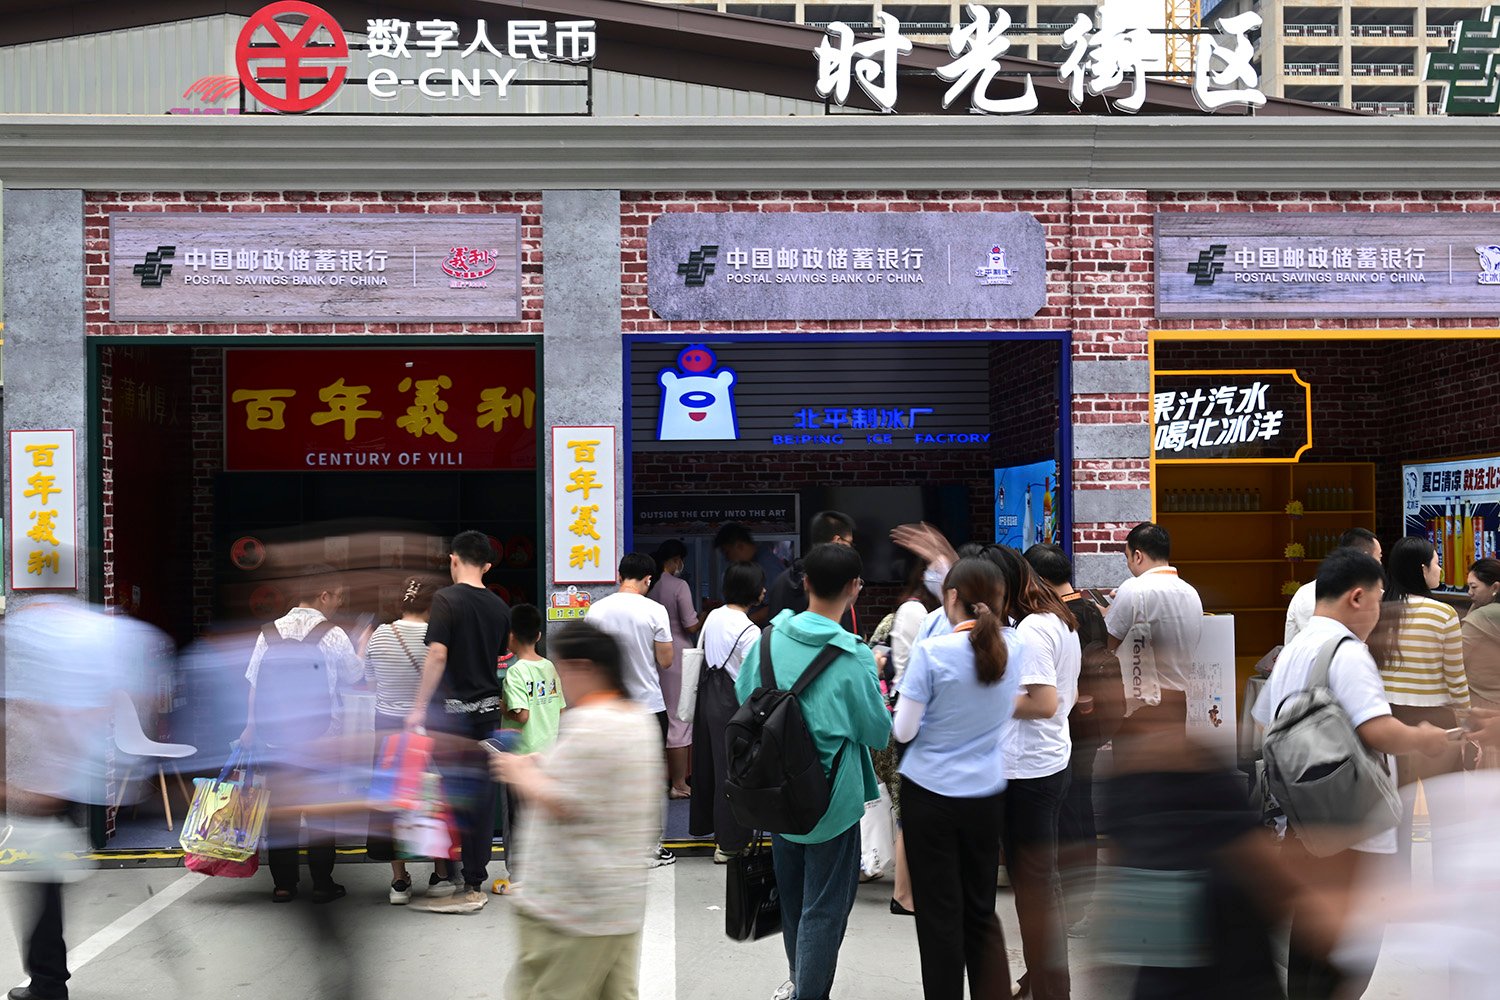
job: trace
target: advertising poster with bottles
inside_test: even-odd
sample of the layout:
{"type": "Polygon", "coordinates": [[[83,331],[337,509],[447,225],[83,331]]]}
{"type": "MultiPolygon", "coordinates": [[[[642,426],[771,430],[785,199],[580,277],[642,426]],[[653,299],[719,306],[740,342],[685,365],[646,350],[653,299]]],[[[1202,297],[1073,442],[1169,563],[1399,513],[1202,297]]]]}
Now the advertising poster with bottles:
{"type": "Polygon", "coordinates": [[[1495,557],[1500,550],[1500,456],[1403,465],[1404,534],[1425,537],[1437,548],[1442,572],[1440,591],[1464,592],[1468,568],[1478,558],[1495,557]]]}
{"type": "Polygon", "coordinates": [[[1023,551],[1034,543],[1060,544],[1058,487],[1059,471],[1055,462],[1046,461],[1028,465],[995,469],[994,481],[995,541],[1023,551]]]}

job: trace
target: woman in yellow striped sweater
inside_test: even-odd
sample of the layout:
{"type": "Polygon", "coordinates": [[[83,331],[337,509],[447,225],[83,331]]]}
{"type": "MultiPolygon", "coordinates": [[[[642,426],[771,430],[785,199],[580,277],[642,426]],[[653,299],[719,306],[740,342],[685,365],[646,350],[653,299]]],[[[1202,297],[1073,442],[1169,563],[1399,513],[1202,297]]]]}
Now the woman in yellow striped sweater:
{"type": "MultiPolygon", "coordinates": [[[[1387,583],[1380,624],[1370,643],[1382,673],[1385,691],[1395,718],[1411,726],[1424,721],[1445,730],[1458,726],[1455,709],[1469,709],[1470,697],[1464,668],[1461,624],[1453,607],[1430,596],[1442,575],[1435,547],[1422,537],[1403,537],[1392,548],[1387,559],[1387,583]]],[[[1398,784],[1402,785],[1405,815],[1398,837],[1398,854],[1409,864],[1415,793],[1414,782],[1461,769],[1459,744],[1455,742],[1452,751],[1432,758],[1406,754],[1397,758],[1398,784]]],[[[1434,842],[1440,840],[1441,817],[1432,817],[1434,842]]]]}

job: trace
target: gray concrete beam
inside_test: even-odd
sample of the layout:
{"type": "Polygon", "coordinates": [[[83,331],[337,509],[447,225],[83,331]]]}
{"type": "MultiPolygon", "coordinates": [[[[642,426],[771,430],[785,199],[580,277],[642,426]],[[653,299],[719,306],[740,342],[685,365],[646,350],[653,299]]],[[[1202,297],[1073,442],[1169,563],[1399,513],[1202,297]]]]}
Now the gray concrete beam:
{"type": "Polygon", "coordinates": [[[1121,459],[1148,459],[1151,440],[1149,428],[1144,424],[1078,424],[1073,427],[1073,459],[1078,460],[1121,459]]]}
{"type": "Polygon", "coordinates": [[[1120,393],[1145,393],[1150,391],[1150,376],[1148,363],[1144,361],[1125,361],[1074,360],[1071,366],[1072,392],[1077,395],[1120,393]]]}
{"type": "Polygon", "coordinates": [[[1116,523],[1133,524],[1150,519],[1152,491],[1143,489],[1081,489],[1073,492],[1073,520],[1077,523],[1116,523]]]}

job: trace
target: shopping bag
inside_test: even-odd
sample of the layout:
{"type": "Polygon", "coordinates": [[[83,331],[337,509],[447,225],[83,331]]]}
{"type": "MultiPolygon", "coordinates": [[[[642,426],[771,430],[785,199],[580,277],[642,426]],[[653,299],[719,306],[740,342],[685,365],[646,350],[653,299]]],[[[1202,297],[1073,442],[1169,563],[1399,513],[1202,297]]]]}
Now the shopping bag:
{"type": "Polygon", "coordinates": [[[1125,698],[1124,711],[1127,718],[1142,706],[1158,706],[1161,702],[1161,692],[1158,670],[1152,644],[1152,632],[1150,622],[1138,619],[1128,630],[1117,652],[1125,698]]]}
{"type": "Polygon", "coordinates": [[[779,932],[782,924],[780,902],[771,849],[762,846],[759,833],[751,837],[751,847],[729,861],[726,867],[726,893],[725,916],[727,936],[736,941],[754,941],[779,932]]]}
{"type": "Polygon", "coordinates": [[[370,803],[375,808],[391,811],[419,809],[421,805],[423,776],[431,767],[433,743],[432,737],[411,733],[403,732],[387,736],[377,755],[370,788],[370,803]]]}
{"type": "Polygon", "coordinates": [[[249,878],[257,873],[259,866],[259,855],[254,853],[245,861],[231,861],[190,853],[185,855],[185,865],[188,870],[198,873],[212,876],[234,878],[249,878]]]}
{"type": "Polygon", "coordinates": [[[860,827],[861,856],[860,865],[862,878],[872,879],[882,875],[895,856],[895,834],[894,803],[887,786],[883,782],[878,785],[879,795],[877,799],[866,803],[860,827]]]}
{"type": "Polygon", "coordinates": [[[680,694],[677,704],[673,706],[675,717],[683,723],[691,724],[695,716],[697,693],[705,659],[702,630],[700,630],[697,646],[682,650],[681,655],[682,678],[680,694]]]}
{"type": "Polygon", "coordinates": [[[242,750],[235,750],[216,779],[195,778],[195,791],[179,841],[186,854],[232,862],[246,862],[257,855],[264,830],[268,800],[267,792],[256,776],[250,755],[242,750]]]}
{"type": "Polygon", "coordinates": [[[441,790],[441,777],[429,769],[422,777],[421,800],[418,808],[397,815],[393,823],[393,833],[399,855],[410,858],[444,858],[457,861],[460,856],[460,839],[454,815],[441,790]]]}

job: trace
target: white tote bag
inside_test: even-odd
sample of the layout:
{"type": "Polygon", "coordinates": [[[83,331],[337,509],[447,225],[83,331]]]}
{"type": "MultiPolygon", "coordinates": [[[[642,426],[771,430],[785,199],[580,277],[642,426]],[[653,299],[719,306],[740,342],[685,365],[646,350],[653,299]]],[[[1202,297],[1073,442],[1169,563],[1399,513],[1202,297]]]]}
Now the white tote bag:
{"type": "Polygon", "coordinates": [[[1161,691],[1153,647],[1150,622],[1139,618],[1132,625],[1122,640],[1117,653],[1124,687],[1125,713],[1127,718],[1144,705],[1155,706],[1161,704],[1161,691]]]}
{"type": "Polygon", "coordinates": [[[675,715],[678,720],[686,724],[692,724],[695,714],[697,692],[705,658],[703,643],[704,628],[700,628],[697,643],[694,647],[683,650],[681,656],[682,678],[680,694],[675,710],[675,715]]]}
{"type": "Polygon", "coordinates": [[[894,803],[886,784],[882,782],[878,785],[879,795],[877,799],[866,803],[860,827],[861,847],[860,867],[862,878],[871,879],[881,876],[895,856],[895,830],[894,803]]]}

